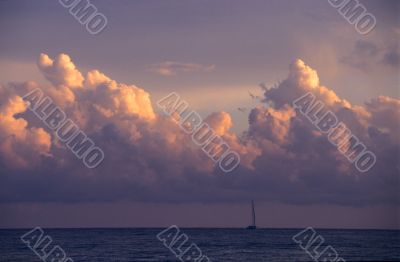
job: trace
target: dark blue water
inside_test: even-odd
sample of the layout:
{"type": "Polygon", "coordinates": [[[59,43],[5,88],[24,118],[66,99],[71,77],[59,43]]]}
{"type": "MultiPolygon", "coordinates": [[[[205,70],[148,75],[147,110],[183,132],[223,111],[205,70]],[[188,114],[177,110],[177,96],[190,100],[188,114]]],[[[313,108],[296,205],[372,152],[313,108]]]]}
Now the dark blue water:
{"type": "MultiPolygon", "coordinates": [[[[53,244],[61,246],[73,261],[150,261],[167,262],[180,261],[155,237],[162,229],[44,229],[45,234],[51,236],[53,240],[53,244]]],[[[313,261],[311,257],[307,254],[292,240],[292,236],[298,233],[301,229],[261,229],[254,231],[249,231],[242,229],[184,229],[180,229],[190,237],[189,241],[197,244],[204,254],[208,256],[211,261],[253,262],[266,261],[313,261]]],[[[400,261],[400,231],[382,230],[331,230],[317,229],[317,234],[324,237],[326,245],[331,245],[338,252],[339,256],[347,261],[400,261]]],[[[20,240],[20,236],[30,230],[0,230],[0,261],[42,261],[20,240]]]]}

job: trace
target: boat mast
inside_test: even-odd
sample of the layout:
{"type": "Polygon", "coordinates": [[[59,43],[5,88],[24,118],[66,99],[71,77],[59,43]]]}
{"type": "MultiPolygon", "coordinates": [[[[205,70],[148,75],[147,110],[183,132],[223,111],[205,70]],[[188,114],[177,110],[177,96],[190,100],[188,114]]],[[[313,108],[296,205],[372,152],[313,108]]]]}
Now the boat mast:
{"type": "Polygon", "coordinates": [[[255,215],[256,217],[255,212],[254,201],[252,199],[252,225],[255,226],[256,226],[256,218],[255,215]]]}

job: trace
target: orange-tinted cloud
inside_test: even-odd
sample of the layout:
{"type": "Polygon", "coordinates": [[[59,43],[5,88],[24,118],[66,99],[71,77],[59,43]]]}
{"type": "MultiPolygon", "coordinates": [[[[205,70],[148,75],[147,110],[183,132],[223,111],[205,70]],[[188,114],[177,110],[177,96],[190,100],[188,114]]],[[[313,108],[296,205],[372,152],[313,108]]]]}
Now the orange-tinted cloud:
{"type": "MultiPolygon", "coordinates": [[[[85,74],[80,72],[67,55],[61,55],[54,59],[42,54],[37,64],[51,85],[40,86],[66,113],[83,130],[104,150],[106,157],[100,168],[88,170],[31,114],[22,100],[23,95],[39,85],[32,82],[0,86],[0,174],[12,174],[19,171],[18,180],[8,180],[0,175],[1,187],[13,188],[18,191],[17,183],[24,183],[29,176],[35,176],[37,180],[31,181],[31,191],[18,192],[19,199],[85,200],[92,199],[127,199],[162,201],[198,201],[244,199],[249,197],[282,202],[360,204],[375,202],[386,203],[398,203],[397,192],[399,169],[398,161],[399,149],[399,129],[400,103],[399,99],[381,96],[362,105],[353,105],[322,84],[317,72],[299,59],[290,65],[288,77],[274,88],[265,90],[264,99],[267,103],[250,110],[248,130],[242,134],[235,134],[230,130],[234,123],[227,112],[215,112],[203,118],[241,157],[241,166],[230,175],[221,174],[218,168],[201,150],[193,144],[190,137],[181,130],[176,120],[156,114],[152,106],[150,94],[143,89],[131,84],[120,83],[97,70],[92,70],[85,74]],[[377,165],[367,174],[361,175],[317,129],[291,107],[293,100],[310,91],[344,122],[378,157],[377,165]],[[47,194],[43,184],[46,180],[55,189],[47,194]],[[54,175],[57,179],[49,180],[54,175]]],[[[1,193],[4,199],[15,199],[14,193],[1,193]]]]}

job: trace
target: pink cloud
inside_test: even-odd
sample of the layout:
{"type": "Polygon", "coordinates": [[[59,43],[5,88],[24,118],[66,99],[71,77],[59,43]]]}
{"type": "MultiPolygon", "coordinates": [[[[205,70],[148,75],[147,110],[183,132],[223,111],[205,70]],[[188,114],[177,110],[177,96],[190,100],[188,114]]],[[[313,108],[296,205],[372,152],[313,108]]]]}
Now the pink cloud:
{"type": "Polygon", "coordinates": [[[150,94],[142,88],[131,84],[119,83],[97,70],[82,74],[67,55],[61,55],[54,59],[42,54],[39,60],[39,68],[51,84],[41,87],[105,152],[107,156],[100,169],[86,170],[70,152],[27,111],[22,96],[38,85],[32,82],[0,86],[0,171],[1,187],[14,188],[0,195],[4,199],[50,199],[54,201],[100,199],[126,199],[162,201],[203,201],[253,198],[295,203],[335,203],[355,205],[375,202],[386,203],[392,202],[399,203],[397,192],[399,169],[397,157],[399,153],[399,130],[400,100],[388,97],[380,97],[362,105],[353,105],[322,84],[317,72],[300,60],[296,60],[289,68],[288,77],[274,88],[266,90],[264,100],[267,104],[251,109],[248,130],[240,135],[233,133],[230,129],[234,123],[228,113],[216,111],[203,119],[241,156],[241,165],[232,175],[223,175],[201,150],[193,145],[190,137],[181,130],[176,120],[159,115],[153,110],[150,94]],[[379,156],[376,167],[367,174],[361,175],[319,131],[291,107],[292,101],[307,92],[311,92],[331,110],[379,156]],[[20,192],[17,184],[30,182],[31,190],[20,192]],[[54,189],[48,192],[42,183],[50,183],[54,189]],[[19,175],[18,179],[12,176],[16,171],[19,175]],[[36,177],[35,181],[30,181],[30,176],[36,177]]]}

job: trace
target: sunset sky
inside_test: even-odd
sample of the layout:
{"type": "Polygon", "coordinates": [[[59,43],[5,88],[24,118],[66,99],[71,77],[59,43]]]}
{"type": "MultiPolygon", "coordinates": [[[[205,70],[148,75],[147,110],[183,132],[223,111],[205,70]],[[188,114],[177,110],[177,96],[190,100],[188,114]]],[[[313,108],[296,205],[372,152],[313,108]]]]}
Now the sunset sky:
{"type": "Polygon", "coordinates": [[[149,1],[145,0],[91,1],[108,19],[107,27],[99,35],[91,35],[58,1],[0,0],[0,227],[162,227],[174,224],[191,227],[245,227],[250,221],[250,200],[255,199],[258,225],[264,227],[400,228],[400,0],[360,1],[377,20],[376,28],[368,35],[360,35],[327,1],[251,0],[194,1],[190,0],[149,1]],[[308,91],[314,93],[377,157],[376,165],[367,173],[360,173],[307,119],[292,108],[292,101],[308,91]],[[176,121],[162,114],[157,101],[175,91],[241,156],[240,166],[231,173],[223,173],[179,127],[176,121]],[[104,160],[96,169],[89,169],[28,109],[21,97],[39,87],[105,152],[104,160]]]}

